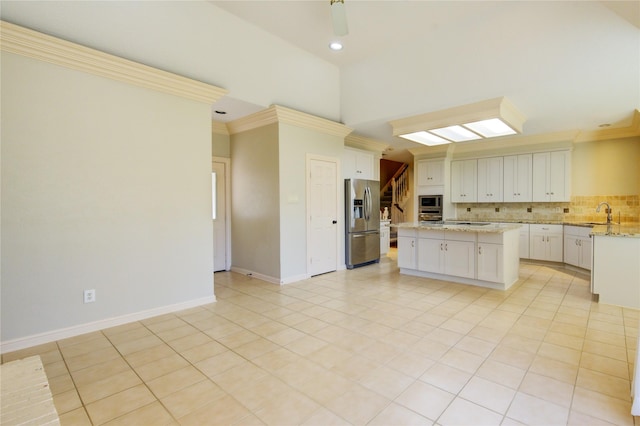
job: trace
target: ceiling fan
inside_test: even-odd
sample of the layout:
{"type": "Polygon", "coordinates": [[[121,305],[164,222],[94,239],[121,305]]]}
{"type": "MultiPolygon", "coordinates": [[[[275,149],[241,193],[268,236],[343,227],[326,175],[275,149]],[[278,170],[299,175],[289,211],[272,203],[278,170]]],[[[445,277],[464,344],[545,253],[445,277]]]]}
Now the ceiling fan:
{"type": "Polygon", "coordinates": [[[332,19],[334,34],[337,36],[343,36],[348,34],[348,30],[347,23],[346,13],[344,5],[344,0],[330,0],[332,19]]]}

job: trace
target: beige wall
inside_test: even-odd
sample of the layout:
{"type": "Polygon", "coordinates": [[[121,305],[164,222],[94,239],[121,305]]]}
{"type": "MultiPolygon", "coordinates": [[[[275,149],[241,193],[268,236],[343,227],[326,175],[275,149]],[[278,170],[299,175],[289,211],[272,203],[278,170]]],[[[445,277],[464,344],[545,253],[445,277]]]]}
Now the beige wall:
{"type": "Polygon", "coordinates": [[[232,135],[231,140],[231,152],[232,244],[232,268],[239,268],[269,277],[280,278],[280,256],[279,183],[278,124],[272,124],[266,126],[232,135]]]}
{"type": "Polygon", "coordinates": [[[212,132],[211,140],[212,156],[216,157],[229,158],[231,157],[231,148],[230,143],[231,137],[227,134],[223,134],[212,132]]]}
{"type": "MultiPolygon", "coordinates": [[[[280,184],[281,272],[281,278],[290,281],[295,278],[302,279],[307,272],[307,243],[306,186],[307,182],[306,165],[307,154],[313,154],[333,158],[339,162],[344,148],[344,139],[339,137],[288,124],[280,124],[279,141],[280,152],[279,163],[280,184]]],[[[338,243],[341,248],[338,252],[338,265],[344,265],[344,192],[343,185],[338,185],[339,200],[338,211],[338,243]]],[[[340,174],[342,165],[338,164],[337,173],[340,174]]],[[[339,181],[344,182],[340,175],[339,181]]]]}
{"type": "Polygon", "coordinates": [[[2,57],[2,99],[1,160],[2,190],[1,317],[3,342],[190,301],[212,298],[211,146],[210,109],[208,105],[164,94],[3,52],[2,57]],[[83,304],[83,289],[95,289],[97,301],[91,304],[83,304]]]}
{"type": "Polygon", "coordinates": [[[640,137],[603,141],[590,142],[574,144],[572,156],[572,195],[577,196],[606,195],[640,195],[640,137]]]}

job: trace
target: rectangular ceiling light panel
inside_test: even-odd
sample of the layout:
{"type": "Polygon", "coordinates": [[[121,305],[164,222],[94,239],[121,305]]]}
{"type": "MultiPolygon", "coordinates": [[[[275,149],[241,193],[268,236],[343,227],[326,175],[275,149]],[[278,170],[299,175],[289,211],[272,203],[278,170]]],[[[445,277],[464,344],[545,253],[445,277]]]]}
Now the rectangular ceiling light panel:
{"type": "Polygon", "coordinates": [[[463,124],[463,126],[481,135],[486,138],[510,135],[516,134],[517,132],[504,122],[498,118],[489,119],[468,123],[463,124]]]}
{"type": "Polygon", "coordinates": [[[429,132],[433,133],[441,137],[449,140],[455,142],[461,142],[474,140],[481,139],[481,136],[459,125],[455,125],[447,127],[429,130],[429,132]]]}
{"type": "Polygon", "coordinates": [[[400,137],[429,146],[434,146],[439,145],[446,144],[450,143],[450,141],[437,136],[433,134],[429,133],[425,131],[416,132],[407,134],[399,135],[400,137]]]}

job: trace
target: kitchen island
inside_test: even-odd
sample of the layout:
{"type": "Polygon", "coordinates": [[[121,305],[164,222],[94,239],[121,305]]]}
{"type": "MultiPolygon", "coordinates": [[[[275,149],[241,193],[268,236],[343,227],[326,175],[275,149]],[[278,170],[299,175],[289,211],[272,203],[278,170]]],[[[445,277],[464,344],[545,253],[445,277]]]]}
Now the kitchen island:
{"type": "Polygon", "coordinates": [[[519,224],[503,224],[464,222],[450,223],[423,223],[404,223],[398,225],[398,265],[402,274],[505,290],[518,281],[519,261],[519,224]]]}
{"type": "Polygon", "coordinates": [[[591,235],[593,239],[593,259],[591,279],[591,289],[593,294],[598,296],[598,302],[636,309],[640,309],[640,225],[625,225],[611,224],[596,226],[592,229],[591,235]]]}

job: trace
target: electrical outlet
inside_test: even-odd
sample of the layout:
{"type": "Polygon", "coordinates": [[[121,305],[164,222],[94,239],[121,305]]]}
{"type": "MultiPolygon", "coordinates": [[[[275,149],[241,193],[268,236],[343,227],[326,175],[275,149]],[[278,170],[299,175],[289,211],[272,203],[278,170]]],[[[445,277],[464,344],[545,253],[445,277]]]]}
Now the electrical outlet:
{"type": "Polygon", "coordinates": [[[96,298],[95,289],[91,289],[89,290],[84,290],[84,303],[92,303],[96,301],[96,298]]]}

